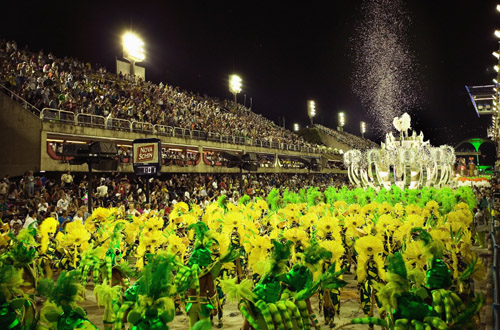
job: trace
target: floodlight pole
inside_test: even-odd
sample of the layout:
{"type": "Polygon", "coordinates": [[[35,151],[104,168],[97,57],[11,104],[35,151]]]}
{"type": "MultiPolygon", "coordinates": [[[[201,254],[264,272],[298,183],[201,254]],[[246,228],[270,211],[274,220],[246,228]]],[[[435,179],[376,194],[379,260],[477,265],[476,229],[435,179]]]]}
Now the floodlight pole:
{"type": "Polygon", "coordinates": [[[130,59],[128,59],[130,63],[130,73],[131,75],[134,79],[135,81],[135,61],[130,59]]]}

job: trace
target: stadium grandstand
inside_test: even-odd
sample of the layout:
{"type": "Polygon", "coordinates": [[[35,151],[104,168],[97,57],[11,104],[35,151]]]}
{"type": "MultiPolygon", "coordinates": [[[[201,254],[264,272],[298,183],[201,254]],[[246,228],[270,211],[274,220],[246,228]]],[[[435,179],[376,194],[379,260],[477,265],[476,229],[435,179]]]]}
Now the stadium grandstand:
{"type": "Polygon", "coordinates": [[[344,146],[344,150],[355,149],[359,149],[361,150],[373,148],[379,148],[380,146],[371,140],[360,137],[341,130],[335,130],[315,123],[314,127],[318,130],[323,133],[323,143],[328,143],[324,137],[324,134],[333,138],[334,140],[333,144],[338,143],[344,146]]]}
{"type": "MultiPolygon", "coordinates": [[[[3,138],[8,142],[11,157],[3,163],[0,175],[21,175],[20,169],[38,171],[63,171],[68,169],[68,159],[62,155],[63,144],[87,144],[97,141],[111,141],[118,145],[119,171],[132,172],[130,149],[135,138],[158,137],[162,142],[162,164],[169,167],[168,172],[238,172],[239,168],[231,168],[222,155],[230,153],[240,156],[248,152],[257,163],[259,172],[304,171],[312,170],[330,172],[345,172],[341,163],[343,151],[368,144],[367,140],[345,133],[339,133],[335,138],[342,143],[343,148],[332,147],[328,142],[321,146],[309,143],[293,132],[279,126],[262,116],[239,104],[226,100],[203,96],[161,83],[155,84],[125,75],[109,73],[103,66],[94,67],[88,63],[70,57],[58,58],[51,53],[31,52],[27,48],[18,49],[15,42],[3,42],[0,46],[3,138]]],[[[85,171],[84,165],[70,167],[75,171],[85,171]]],[[[317,129],[324,130],[328,128],[317,125],[317,129]]]]}

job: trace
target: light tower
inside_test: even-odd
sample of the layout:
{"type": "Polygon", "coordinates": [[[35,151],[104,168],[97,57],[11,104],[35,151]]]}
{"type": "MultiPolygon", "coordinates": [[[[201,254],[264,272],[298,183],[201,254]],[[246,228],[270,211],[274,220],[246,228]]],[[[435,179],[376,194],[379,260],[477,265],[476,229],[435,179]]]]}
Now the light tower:
{"type": "Polygon", "coordinates": [[[307,104],[308,116],[310,118],[311,126],[313,126],[313,118],[316,114],[316,108],[315,101],[313,100],[308,100],[307,104]]]}
{"type": "Polygon", "coordinates": [[[127,32],[122,36],[123,56],[124,58],[129,61],[130,65],[130,74],[135,77],[136,76],[135,71],[135,65],[137,62],[141,62],[145,60],[145,56],[144,43],[137,35],[131,32],[127,32]]]}
{"type": "Polygon", "coordinates": [[[364,135],[366,131],[366,123],[363,121],[361,121],[360,124],[360,130],[362,138],[364,138],[364,135]]]}
{"type": "Polygon", "coordinates": [[[345,126],[345,117],[344,112],[339,112],[338,115],[338,129],[339,131],[343,131],[343,127],[345,126]]]}
{"type": "Polygon", "coordinates": [[[237,101],[237,94],[241,92],[242,83],[242,79],[237,75],[234,74],[230,76],[229,83],[229,89],[232,94],[233,92],[234,98],[234,102],[236,105],[237,101]]]}

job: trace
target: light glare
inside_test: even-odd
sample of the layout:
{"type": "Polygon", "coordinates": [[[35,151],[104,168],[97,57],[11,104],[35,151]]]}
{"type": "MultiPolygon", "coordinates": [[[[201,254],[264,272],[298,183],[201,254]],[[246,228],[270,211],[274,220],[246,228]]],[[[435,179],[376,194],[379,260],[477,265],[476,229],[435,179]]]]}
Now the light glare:
{"type": "Polygon", "coordinates": [[[242,83],[242,79],[237,75],[232,75],[230,76],[229,87],[231,93],[236,94],[240,93],[241,91],[242,83]]]}
{"type": "Polygon", "coordinates": [[[144,43],[138,36],[131,32],[126,32],[122,38],[122,43],[124,51],[124,57],[135,62],[142,62],[145,58],[144,43]]]}
{"type": "Polygon", "coordinates": [[[309,100],[308,103],[308,113],[309,117],[314,117],[316,113],[315,105],[315,101],[311,100],[309,100]]]}

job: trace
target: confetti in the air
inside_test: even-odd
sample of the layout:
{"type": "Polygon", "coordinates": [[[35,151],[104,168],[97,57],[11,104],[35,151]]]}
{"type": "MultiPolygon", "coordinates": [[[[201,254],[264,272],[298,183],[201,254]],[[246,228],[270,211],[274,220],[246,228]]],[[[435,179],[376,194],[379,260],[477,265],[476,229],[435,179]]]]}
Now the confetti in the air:
{"type": "Polygon", "coordinates": [[[353,90],[360,98],[363,105],[377,124],[376,130],[382,134],[392,130],[392,124],[393,118],[405,112],[410,112],[418,105],[420,92],[418,77],[418,72],[415,59],[409,48],[407,38],[408,28],[411,22],[400,0],[365,0],[361,9],[362,17],[356,29],[356,34],[353,38],[352,48],[354,55],[354,73],[352,79],[353,90]]]}

